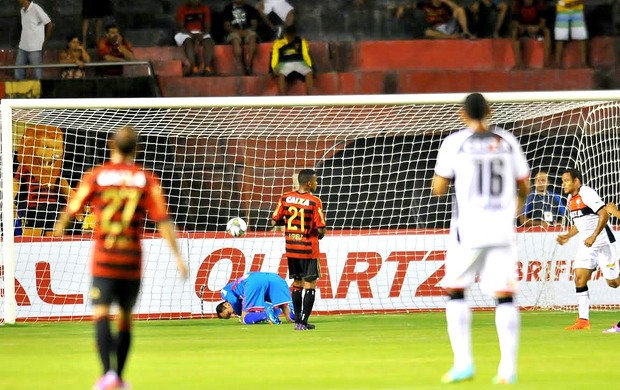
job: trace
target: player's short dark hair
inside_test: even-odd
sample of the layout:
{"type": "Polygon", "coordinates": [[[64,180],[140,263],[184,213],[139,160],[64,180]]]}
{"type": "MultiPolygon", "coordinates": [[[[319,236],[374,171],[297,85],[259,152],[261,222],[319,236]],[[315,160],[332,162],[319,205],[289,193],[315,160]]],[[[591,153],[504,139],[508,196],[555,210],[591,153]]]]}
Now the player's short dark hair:
{"type": "Polygon", "coordinates": [[[131,127],[121,127],[114,135],[114,140],[116,147],[121,154],[126,155],[130,155],[135,153],[138,145],[139,140],[139,136],[135,129],[131,127]]]}
{"type": "Polygon", "coordinates": [[[569,168],[564,171],[563,174],[569,174],[573,180],[578,179],[579,179],[580,182],[583,183],[582,175],[580,171],[574,168],[569,168]]]}
{"type": "Polygon", "coordinates": [[[316,171],[312,169],[303,169],[299,172],[298,177],[298,181],[300,185],[304,185],[311,181],[313,177],[317,175],[316,171]]]}
{"type": "Polygon", "coordinates": [[[216,307],[216,311],[218,318],[222,319],[222,314],[221,314],[224,310],[224,306],[226,301],[221,301],[216,307]]]}
{"type": "Polygon", "coordinates": [[[467,96],[463,104],[463,108],[469,117],[474,120],[480,120],[484,119],[487,115],[489,109],[488,102],[482,94],[478,93],[472,93],[467,96]]]}

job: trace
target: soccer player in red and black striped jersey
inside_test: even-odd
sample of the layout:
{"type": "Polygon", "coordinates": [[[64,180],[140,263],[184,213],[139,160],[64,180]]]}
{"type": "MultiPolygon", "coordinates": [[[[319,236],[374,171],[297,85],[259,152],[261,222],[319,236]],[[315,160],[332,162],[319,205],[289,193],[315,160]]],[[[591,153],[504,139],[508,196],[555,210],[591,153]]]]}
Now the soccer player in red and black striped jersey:
{"type": "Polygon", "coordinates": [[[296,316],[295,330],[301,330],[314,329],[314,325],[308,323],[308,319],[314,306],[316,282],[320,276],[319,255],[319,240],[325,236],[326,230],[326,223],[322,203],[319,197],[312,194],[317,188],[318,184],[316,171],[309,169],[302,169],[298,176],[299,185],[298,189],[282,195],[275,210],[272,215],[272,226],[283,226],[286,240],[285,248],[288,261],[289,278],[293,279],[291,296],[295,313],[302,313],[296,316]]]}
{"type": "Polygon", "coordinates": [[[158,179],[151,173],[136,165],[134,159],[138,142],[138,134],[133,128],[123,127],[116,132],[111,142],[111,156],[110,161],[94,169],[83,177],[81,183],[54,227],[54,234],[61,237],[72,219],[88,204],[95,215],[94,244],[92,263],[93,282],[90,294],[93,304],[93,317],[96,324],[97,344],[103,367],[103,375],[95,385],[95,389],[124,388],[122,373],[129,350],[131,335],[131,312],[138,296],[142,271],[141,233],[145,215],[148,211],[150,220],[155,221],[162,236],[172,248],[177,267],[183,278],[187,277],[187,267],[176,242],[174,227],[168,218],[167,207],[158,179]],[[110,328],[109,313],[112,302],[117,302],[119,306],[118,323],[118,335],[113,337],[110,328]],[[112,354],[116,357],[116,367],[111,367],[112,354]]]}

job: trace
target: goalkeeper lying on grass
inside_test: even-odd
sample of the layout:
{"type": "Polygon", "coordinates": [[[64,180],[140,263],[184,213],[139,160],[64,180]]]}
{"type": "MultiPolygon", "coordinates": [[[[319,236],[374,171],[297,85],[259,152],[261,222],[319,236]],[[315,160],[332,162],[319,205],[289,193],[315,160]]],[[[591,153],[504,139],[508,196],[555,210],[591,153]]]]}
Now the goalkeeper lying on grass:
{"type": "Polygon", "coordinates": [[[243,324],[254,324],[264,322],[280,325],[279,314],[284,313],[287,322],[294,322],[294,318],[290,308],[291,300],[290,290],[285,280],[275,273],[259,272],[252,272],[245,275],[226,285],[221,291],[223,301],[215,308],[219,318],[226,319],[239,315],[243,324]]]}

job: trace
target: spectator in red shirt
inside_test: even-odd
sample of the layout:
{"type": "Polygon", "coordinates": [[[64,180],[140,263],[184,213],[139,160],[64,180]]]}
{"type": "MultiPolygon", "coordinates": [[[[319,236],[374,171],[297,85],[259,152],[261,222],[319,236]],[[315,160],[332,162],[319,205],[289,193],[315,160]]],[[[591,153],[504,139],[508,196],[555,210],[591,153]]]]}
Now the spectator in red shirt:
{"type": "MultiPolygon", "coordinates": [[[[134,57],[131,43],[121,35],[118,26],[111,24],[106,27],[106,35],[98,41],[97,48],[100,60],[106,62],[113,62],[132,61],[134,57]]],[[[122,75],[123,71],[123,66],[108,66],[103,68],[97,73],[104,75],[122,75]]]]}
{"type": "Polygon", "coordinates": [[[210,75],[214,74],[213,63],[214,41],[210,35],[211,27],[211,13],[210,9],[207,5],[201,4],[200,0],[188,0],[187,2],[180,5],[177,11],[177,22],[179,27],[179,31],[174,38],[177,45],[183,47],[186,58],[186,75],[210,75]]]}
{"type": "Polygon", "coordinates": [[[423,3],[422,8],[426,16],[428,26],[425,31],[425,36],[431,38],[447,39],[464,38],[472,38],[473,34],[470,33],[466,16],[464,9],[451,0],[430,0],[423,3]]]}
{"type": "Polygon", "coordinates": [[[524,68],[521,49],[521,38],[543,39],[544,61],[544,67],[549,66],[551,46],[551,38],[550,31],[546,26],[544,10],[545,6],[542,0],[515,0],[513,5],[512,16],[513,18],[511,32],[512,44],[514,52],[516,68],[524,68]]]}

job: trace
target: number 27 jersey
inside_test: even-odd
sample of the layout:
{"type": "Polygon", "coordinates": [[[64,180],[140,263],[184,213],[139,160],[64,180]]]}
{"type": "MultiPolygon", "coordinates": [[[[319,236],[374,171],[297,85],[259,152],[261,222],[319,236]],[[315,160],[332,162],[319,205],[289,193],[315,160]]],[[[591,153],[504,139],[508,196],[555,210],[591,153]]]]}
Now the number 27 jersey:
{"type": "Polygon", "coordinates": [[[475,132],[470,129],[465,129],[446,137],[439,151],[435,171],[435,175],[454,180],[454,192],[455,202],[451,226],[451,231],[460,243],[471,248],[476,248],[509,244],[514,242],[514,224],[517,205],[517,180],[529,180],[529,167],[519,143],[513,135],[499,128],[495,127],[484,133],[475,132]]]}
{"type": "Polygon", "coordinates": [[[319,256],[318,229],[326,227],[325,217],[321,200],[317,197],[308,192],[302,193],[298,191],[293,191],[282,195],[275,210],[272,215],[272,219],[277,222],[285,222],[286,254],[289,259],[317,259],[319,256]]]}
{"type": "Polygon", "coordinates": [[[151,221],[158,222],[168,218],[166,204],[157,177],[133,164],[109,162],[94,169],[84,177],[74,196],[68,201],[67,212],[75,216],[87,202],[95,216],[96,222],[94,232],[95,243],[92,258],[92,276],[123,279],[139,279],[141,274],[141,238],[146,212],[151,221]]]}

